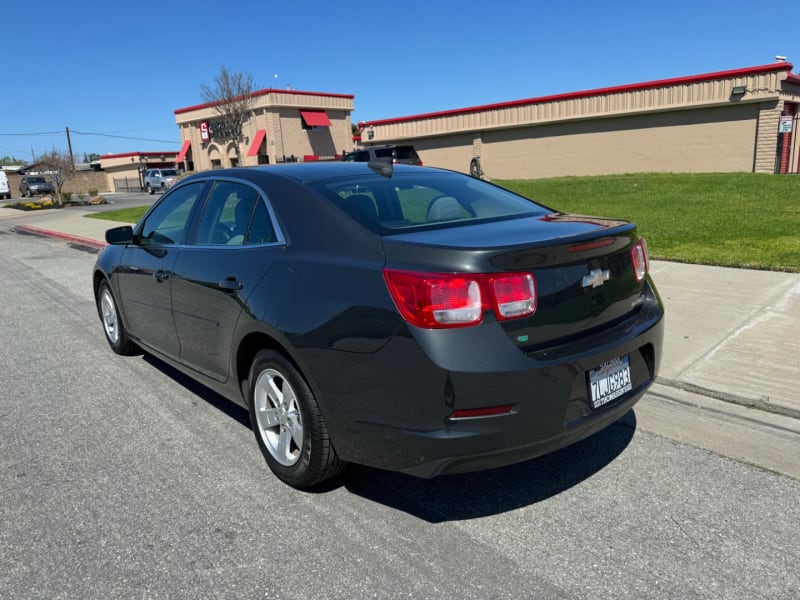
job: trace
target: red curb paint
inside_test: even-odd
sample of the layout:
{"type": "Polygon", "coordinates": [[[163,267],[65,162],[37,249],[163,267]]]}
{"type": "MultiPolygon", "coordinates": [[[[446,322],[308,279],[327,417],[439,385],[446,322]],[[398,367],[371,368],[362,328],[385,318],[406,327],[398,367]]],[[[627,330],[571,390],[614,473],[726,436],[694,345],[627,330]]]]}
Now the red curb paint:
{"type": "Polygon", "coordinates": [[[70,234],[48,230],[28,225],[17,225],[15,229],[36,235],[61,239],[77,244],[94,248],[101,249],[108,245],[107,243],[88,238],[70,234]]]}

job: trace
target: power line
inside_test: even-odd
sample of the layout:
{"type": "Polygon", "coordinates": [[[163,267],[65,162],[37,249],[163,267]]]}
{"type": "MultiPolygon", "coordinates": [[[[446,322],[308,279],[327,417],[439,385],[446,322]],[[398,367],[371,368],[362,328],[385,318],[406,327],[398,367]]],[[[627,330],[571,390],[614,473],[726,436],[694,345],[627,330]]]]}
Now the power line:
{"type": "Polygon", "coordinates": [[[85,135],[103,137],[132,140],[139,141],[146,141],[162,143],[179,144],[182,142],[172,140],[163,140],[147,138],[143,138],[108,134],[97,133],[89,132],[83,132],[79,131],[71,130],[71,133],[79,135],[85,135]]]}
{"type": "Polygon", "coordinates": [[[22,133],[0,133],[0,136],[33,136],[52,135],[56,135],[64,133],[63,130],[58,131],[46,132],[22,133]]]}
{"type": "MultiPolygon", "coordinates": [[[[86,132],[71,130],[69,131],[74,134],[81,135],[104,137],[123,139],[138,141],[145,141],[161,143],[176,144],[180,144],[181,142],[173,140],[166,140],[116,135],[92,132],[86,132]]],[[[49,135],[62,135],[66,132],[63,130],[58,131],[23,133],[0,133],[0,136],[9,137],[44,136],[49,135]]]]}

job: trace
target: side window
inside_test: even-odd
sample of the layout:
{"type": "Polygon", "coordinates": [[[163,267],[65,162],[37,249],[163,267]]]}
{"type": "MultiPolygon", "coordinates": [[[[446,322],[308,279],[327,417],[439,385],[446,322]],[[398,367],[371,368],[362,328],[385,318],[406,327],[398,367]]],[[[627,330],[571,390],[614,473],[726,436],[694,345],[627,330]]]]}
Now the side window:
{"type": "Polygon", "coordinates": [[[144,246],[166,244],[182,244],[185,240],[188,220],[195,202],[204,184],[200,181],[176,189],[164,196],[143,224],[140,233],[139,244],[144,246]]]}
{"type": "Polygon", "coordinates": [[[239,183],[222,181],[214,184],[203,211],[198,230],[196,243],[200,245],[244,245],[248,229],[259,195],[255,189],[239,183]]]}
{"type": "Polygon", "coordinates": [[[273,225],[264,202],[259,199],[256,208],[245,243],[249,245],[256,244],[260,244],[273,243],[277,241],[277,236],[273,225]]]}

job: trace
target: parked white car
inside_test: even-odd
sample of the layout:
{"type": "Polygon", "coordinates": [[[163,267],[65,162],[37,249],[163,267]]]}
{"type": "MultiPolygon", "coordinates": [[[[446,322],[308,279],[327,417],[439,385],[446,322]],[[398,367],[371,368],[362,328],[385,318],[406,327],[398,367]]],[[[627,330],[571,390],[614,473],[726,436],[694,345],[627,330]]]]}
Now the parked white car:
{"type": "Polygon", "coordinates": [[[6,173],[0,168],[0,198],[11,199],[10,189],[6,173]]]}
{"type": "Polygon", "coordinates": [[[144,179],[145,189],[149,194],[153,194],[157,191],[164,191],[173,185],[177,180],[177,173],[176,169],[150,169],[146,171],[144,179]]]}

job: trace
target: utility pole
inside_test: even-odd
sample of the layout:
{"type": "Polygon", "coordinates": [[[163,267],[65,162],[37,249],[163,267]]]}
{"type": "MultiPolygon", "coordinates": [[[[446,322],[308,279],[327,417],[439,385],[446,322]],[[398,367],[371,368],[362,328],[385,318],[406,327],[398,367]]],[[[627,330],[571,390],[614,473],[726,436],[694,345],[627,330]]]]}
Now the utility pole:
{"type": "Polygon", "coordinates": [[[70,135],[69,129],[70,128],[66,127],[66,134],[69,153],[70,159],[70,165],[74,165],[73,151],[72,149],[70,135]]]}

